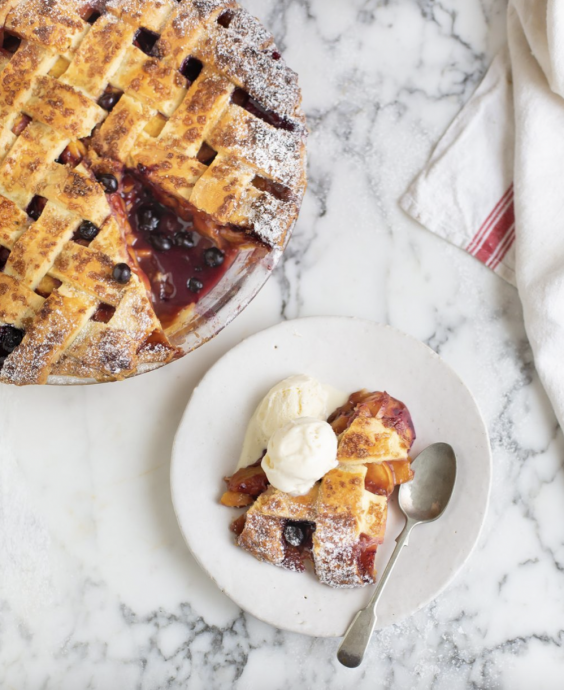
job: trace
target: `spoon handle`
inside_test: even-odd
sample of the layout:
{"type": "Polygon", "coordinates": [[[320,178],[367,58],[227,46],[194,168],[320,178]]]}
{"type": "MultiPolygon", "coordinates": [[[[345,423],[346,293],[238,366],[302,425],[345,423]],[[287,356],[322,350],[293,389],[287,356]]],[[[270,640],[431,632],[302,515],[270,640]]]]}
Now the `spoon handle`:
{"type": "Polygon", "coordinates": [[[337,657],[341,664],[350,668],[356,668],[361,664],[376,623],[376,607],[388,579],[403,548],[407,544],[410,531],[416,523],[408,518],[404,528],[397,539],[395,548],[383,572],[367,606],[357,613],[346,632],[337,653],[337,657]]]}

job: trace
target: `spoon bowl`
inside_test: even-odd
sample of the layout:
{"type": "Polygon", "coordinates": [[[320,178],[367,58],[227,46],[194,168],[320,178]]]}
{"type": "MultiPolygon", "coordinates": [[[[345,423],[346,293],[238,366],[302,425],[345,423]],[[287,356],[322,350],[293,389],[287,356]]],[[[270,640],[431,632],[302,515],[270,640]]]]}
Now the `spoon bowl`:
{"type": "Polygon", "coordinates": [[[400,486],[398,503],[401,510],[407,517],[417,523],[434,521],[441,516],[447,506],[453,491],[456,477],[456,458],[452,447],[445,443],[435,443],[422,451],[412,463],[415,476],[413,480],[400,486]]]}
{"type": "Polygon", "coordinates": [[[456,477],[456,456],[451,446],[445,443],[434,443],[422,451],[412,463],[414,479],[400,486],[398,504],[406,519],[404,528],[398,537],[396,547],[381,576],[368,605],[357,613],[346,633],[337,653],[338,660],[346,667],[355,668],[361,664],[376,623],[376,606],[396,562],[404,546],[407,546],[410,533],[414,526],[436,520],[443,514],[453,493],[456,477]]]}

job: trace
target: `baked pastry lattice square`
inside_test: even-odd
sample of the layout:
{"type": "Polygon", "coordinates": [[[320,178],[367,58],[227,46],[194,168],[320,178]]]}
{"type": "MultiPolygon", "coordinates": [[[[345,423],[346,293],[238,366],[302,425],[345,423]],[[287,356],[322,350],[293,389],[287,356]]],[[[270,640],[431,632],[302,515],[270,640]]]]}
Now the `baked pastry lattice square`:
{"type": "Polygon", "coordinates": [[[168,361],[180,354],[169,329],[156,317],[141,270],[135,270],[125,220],[100,179],[104,174],[120,178],[124,170],[134,171],[175,210],[201,213],[216,230],[247,236],[270,247],[282,247],[297,215],[305,187],[305,125],[296,75],[285,65],[268,31],[232,0],[111,0],[93,3],[74,0],[0,0],[3,41],[0,56],[0,323],[26,332],[20,344],[4,354],[0,380],[18,384],[45,383],[51,374],[91,377],[100,380],[123,378],[136,372],[141,365],[168,361]],[[86,220],[98,228],[96,238],[88,243],[76,243],[77,231],[86,220]],[[124,261],[134,269],[128,284],[117,283],[112,269],[124,261]]]}

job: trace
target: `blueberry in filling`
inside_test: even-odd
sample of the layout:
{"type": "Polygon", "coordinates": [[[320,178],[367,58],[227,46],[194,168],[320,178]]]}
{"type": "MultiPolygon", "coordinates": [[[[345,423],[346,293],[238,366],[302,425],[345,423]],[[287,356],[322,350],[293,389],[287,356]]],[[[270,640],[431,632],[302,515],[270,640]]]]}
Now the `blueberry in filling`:
{"type": "Polygon", "coordinates": [[[174,236],[174,244],[179,247],[187,249],[193,248],[197,244],[193,233],[184,231],[178,231],[174,236]]]}
{"type": "Polygon", "coordinates": [[[155,192],[133,173],[127,171],[121,180],[119,189],[124,211],[127,215],[131,234],[128,238],[128,244],[150,295],[152,304],[157,316],[166,327],[184,308],[196,303],[216,285],[232,263],[238,251],[236,245],[227,244],[221,249],[215,245],[219,237],[217,225],[188,206],[182,209],[170,208],[155,197],[155,192]]]}
{"type": "Polygon", "coordinates": [[[160,217],[154,206],[148,205],[142,205],[137,211],[137,221],[139,230],[143,232],[151,232],[157,229],[159,226],[160,217]]]}
{"type": "Polygon", "coordinates": [[[24,336],[24,331],[13,326],[10,325],[0,326],[0,368],[3,366],[7,356],[15,350],[22,341],[24,336]]]}
{"type": "Polygon", "coordinates": [[[304,532],[297,524],[288,523],[284,529],[284,537],[287,543],[293,546],[297,547],[301,546],[303,542],[305,537],[304,532]]]}
{"type": "Polygon", "coordinates": [[[99,229],[95,224],[89,221],[83,221],[79,227],[77,233],[79,238],[87,241],[91,241],[98,235],[99,229]]]}
{"type": "Polygon", "coordinates": [[[96,176],[96,178],[103,188],[105,192],[109,194],[114,193],[118,190],[118,183],[115,175],[103,173],[96,176]]]}
{"type": "Polygon", "coordinates": [[[190,278],[188,282],[188,289],[192,292],[196,293],[202,290],[203,286],[203,285],[202,281],[196,278],[190,278]]]}
{"type": "Polygon", "coordinates": [[[98,100],[98,105],[110,113],[122,96],[122,92],[118,90],[106,90],[98,100]]]}
{"type": "Polygon", "coordinates": [[[204,261],[207,266],[211,267],[215,267],[219,266],[223,263],[224,259],[224,254],[219,248],[215,247],[211,247],[204,252],[204,261]]]}
{"type": "Polygon", "coordinates": [[[128,264],[124,263],[118,263],[114,268],[112,274],[113,278],[117,282],[121,284],[127,284],[131,277],[131,270],[128,264]]]}
{"type": "Polygon", "coordinates": [[[171,238],[160,232],[156,232],[151,235],[150,241],[153,247],[159,252],[163,252],[168,251],[172,248],[173,244],[171,238]]]}

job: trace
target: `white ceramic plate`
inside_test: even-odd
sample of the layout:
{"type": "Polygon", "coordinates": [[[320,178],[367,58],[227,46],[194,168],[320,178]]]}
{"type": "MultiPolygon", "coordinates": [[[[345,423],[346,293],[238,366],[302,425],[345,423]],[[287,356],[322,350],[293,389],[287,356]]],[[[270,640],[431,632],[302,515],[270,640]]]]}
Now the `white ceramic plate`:
{"type": "MultiPolygon", "coordinates": [[[[193,554],[221,590],[245,610],[274,626],[315,636],[341,636],[355,612],[366,604],[373,588],[333,589],[319,583],[311,572],[299,574],[259,562],[236,546],[228,525],[237,512],[218,503],[225,486],[221,478],[234,472],[248,420],[263,396],[279,380],[296,373],[309,374],[348,393],[364,387],[373,390],[385,390],[409,406],[417,434],[413,456],[432,442],[442,441],[453,445],[458,461],[457,481],[452,499],[443,517],[435,523],[415,528],[378,605],[378,628],[401,621],[437,596],[466,562],[479,536],[487,508],[491,476],[491,459],[487,432],[476,403],[457,375],[426,345],[392,328],[368,321],[343,317],[314,317],[285,322],[248,338],[230,351],[210,369],[192,395],[175,440],[171,472],[172,497],[180,528],[193,554]]],[[[376,567],[381,573],[403,524],[394,498],[389,513],[386,540],[377,552],[376,567]]]]}

